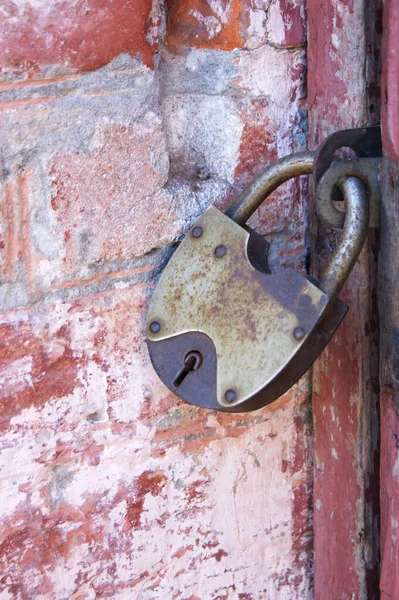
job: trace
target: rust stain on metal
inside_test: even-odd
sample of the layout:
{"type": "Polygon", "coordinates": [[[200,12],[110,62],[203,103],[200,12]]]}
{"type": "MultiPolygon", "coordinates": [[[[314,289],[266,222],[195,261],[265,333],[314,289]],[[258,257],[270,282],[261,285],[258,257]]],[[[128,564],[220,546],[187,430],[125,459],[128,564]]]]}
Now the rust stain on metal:
{"type": "MultiPolygon", "coordinates": [[[[345,313],[339,303],[333,307],[330,316],[324,314],[335,302],[340,291],[359,255],[368,231],[369,219],[369,205],[366,190],[360,178],[350,177],[339,180],[337,184],[343,195],[347,205],[344,231],[339,244],[317,286],[290,268],[271,275],[265,254],[265,243],[247,227],[240,227],[264,198],[280,184],[293,176],[307,173],[313,164],[313,153],[301,153],[282,159],[262,172],[231,206],[225,215],[214,207],[209,208],[182,243],[165,270],[151,300],[147,317],[147,332],[151,358],[160,377],[172,391],[188,402],[221,410],[252,410],[269,403],[289,388],[314,361],[316,348],[320,351],[328,341],[345,313]],[[202,333],[211,341],[212,396],[204,399],[204,385],[209,384],[207,369],[188,368],[182,346],[189,352],[184,336],[202,333]],[[160,321],[164,324],[154,332],[154,324],[160,321]],[[216,364],[216,399],[213,381],[216,364]],[[194,385],[197,391],[189,395],[187,385],[192,389],[194,385]],[[282,386],[283,370],[286,387],[282,386]],[[168,356],[164,344],[168,340],[168,356]],[[226,397],[226,390],[235,391],[226,397]]],[[[190,351],[200,351],[193,346],[190,351]]]]}
{"type": "MultiPolygon", "coordinates": [[[[182,338],[200,333],[212,343],[207,352],[211,358],[212,373],[216,362],[216,402],[205,399],[200,400],[201,405],[242,408],[245,402],[271,382],[299,351],[308,334],[312,331],[329,302],[329,298],[314,285],[294,270],[288,269],[272,275],[260,272],[251,265],[248,256],[250,233],[212,206],[201,218],[198,226],[206,233],[194,241],[190,235],[186,237],[165,270],[151,300],[147,317],[147,333],[150,344],[150,355],[156,354],[156,365],[164,374],[163,380],[178,394],[184,393],[184,386],[192,381],[198,390],[194,397],[204,396],[207,374],[205,357],[201,368],[186,377],[178,389],[172,385],[177,374],[183,366],[186,353],[191,350],[203,352],[203,348],[189,347],[182,338]],[[215,256],[214,248],[222,246],[228,249],[222,261],[215,256]],[[301,326],[307,333],[298,340],[291,333],[301,326]],[[162,329],[155,335],[151,330],[151,323],[160,321],[162,329]],[[226,400],[225,390],[235,390],[236,400],[226,400]],[[172,382],[170,369],[172,361],[176,361],[172,382]]],[[[189,401],[188,393],[183,397],[189,401]]]]}

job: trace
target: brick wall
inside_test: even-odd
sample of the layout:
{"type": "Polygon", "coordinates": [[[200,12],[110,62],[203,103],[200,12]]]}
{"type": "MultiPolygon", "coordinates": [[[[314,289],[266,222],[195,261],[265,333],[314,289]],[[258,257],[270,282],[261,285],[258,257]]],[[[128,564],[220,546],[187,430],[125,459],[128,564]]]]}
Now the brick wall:
{"type": "MultiPolygon", "coordinates": [[[[306,377],[287,395],[262,411],[232,417],[183,404],[160,383],[149,364],[143,330],[146,306],[158,276],[177,241],[210,203],[224,208],[258,170],[281,155],[307,147],[305,3],[286,0],[126,0],[5,0],[1,9],[0,66],[1,189],[0,222],[1,321],[0,332],[1,459],[1,600],[34,598],[53,599],[134,598],[140,600],[241,600],[310,598],[312,585],[311,489],[309,383],[306,377]]],[[[260,209],[251,222],[272,241],[271,263],[275,269],[290,264],[302,269],[306,252],[306,183],[297,181],[284,185],[260,209]]]]}

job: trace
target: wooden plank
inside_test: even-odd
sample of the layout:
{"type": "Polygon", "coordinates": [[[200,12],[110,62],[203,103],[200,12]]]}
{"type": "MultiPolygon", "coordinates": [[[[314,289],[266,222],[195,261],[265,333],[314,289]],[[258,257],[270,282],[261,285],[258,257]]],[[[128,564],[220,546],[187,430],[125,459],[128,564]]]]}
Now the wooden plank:
{"type": "Polygon", "coordinates": [[[394,0],[387,0],[384,5],[383,40],[382,122],[384,151],[385,155],[381,177],[382,183],[381,228],[381,244],[379,266],[379,308],[381,335],[380,341],[381,427],[381,466],[380,470],[381,492],[381,576],[380,583],[381,599],[398,598],[399,582],[399,452],[399,253],[398,227],[399,223],[399,4],[394,0]]]}
{"type": "MultiPolygon", "coordinates": [[[[316,600],[361,599],[377,597],[377,552],[378,470],[377,383],[378,379],[376,299],[375,234],[371,233],[359,260],[341,295],[351,308],[333,340],[315,365],[313,375],[314,452],[314,537],[315,559],[314,594],[316,600]]],[[[375,30],[369,26],[370,9],[365,0],[349,3],[309,0],[308,5],[309,31],[308,74],[310,147],[314,147],[333,131],[366,124],[370,119],[370,92],[364,72],[364,64],[370,40],[375,43],[375,30]]],[[[314,246],[315,271],[322,268],[336,243],[336,236],[332,231],[319,229],[319,236],[314,246]]]]}

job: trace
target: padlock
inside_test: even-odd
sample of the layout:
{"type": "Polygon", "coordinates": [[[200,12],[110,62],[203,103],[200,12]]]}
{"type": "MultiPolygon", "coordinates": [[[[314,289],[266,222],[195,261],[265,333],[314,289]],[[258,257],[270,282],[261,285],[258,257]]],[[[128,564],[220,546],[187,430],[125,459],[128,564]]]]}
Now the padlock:
{"type": "Polygon", "coordinates": [[[273,401],[287,391],[311,365],[326,345],[349,308],[337,296],[360,252],[368,230],[369,213],[366,189],[360,178],[350,177],[340,180],[338,184],[346,203],[345,225],[339,245],[321,279],[317,282],[291,268],[272,273],[267,262],[268,242],[244,223],[268,195],[282,183],[292,177],[312,173],[315,154],[306,152],[283,158],[263,171],[224,213],[211,206],[192,227],[168,263],[155,289],[148,308],[146,327],[148,348],[153,365],[160,378],[172,392],[187,402],[203,407],[229,412],[241,412],[257,409],[273,401]]]}

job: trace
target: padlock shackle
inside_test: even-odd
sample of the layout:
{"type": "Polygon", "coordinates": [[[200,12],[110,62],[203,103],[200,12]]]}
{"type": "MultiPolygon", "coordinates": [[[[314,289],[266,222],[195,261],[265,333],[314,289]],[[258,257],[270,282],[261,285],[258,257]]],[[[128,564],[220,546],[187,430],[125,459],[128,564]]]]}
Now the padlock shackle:
{"type": "MultiPolygon", "coordinates": [[[[351,176],[340,179],[337,184],[342,194],[346,204],[346,211],[343,232],[337,248],[317,285],[324,293],[330,297],[330,303],[333,303],[345,282],[359,255],[367,235],[369,224],[369,205],[367,189],[361,179],[351,176]]],[[[254,212],[273,191],[286,181],[294,177],[313,173],[314,162],[316,153],[307,151],[285,156],[267,167],[247,186],[232,205],[227,209],[226,214],[239,225],[244,225],[254,212]]]]}
{"type": "Polygon", "coordinates": [[[369,226],[369,206],[368,195],[366,187],[362,180],[357,177],[345,177],[340,179],[337,183],[345,201],[346,207],[344,227],[338,246],[330,260],[317,285],[326,294],[331,298],[330,303],[335,300],[357,260],[367,235],[369,226]]]}
{"type": "Polygon", "coordinates": [[[266,168],[240,196],[225,214],[211,206],[195,224],[167,266],[155,291],[148,310],[146,330],[151,359],[163,382],[183,399],[198,406],[230,412],[241,412],[261,408],[283,394],[311,365],[329,341],[347,312],[347,306],[337,297],[359,255],[367,235],[369,222],[369,197],[363,181],[352,175],[336,182],[346,202],[344,226],[336,249],[318,283],[290,268],[274,273],[267,271],[263,239],[248,227],[241,227],[272,191],[290,178],[312,173],[315,155],[310,151],[283,158],[266,168]]]}
{"type": "Polygon", "coordinates": [[[283,183],[294,177],[312,174],[315,157],[315,152],[306,151],[289,155],[282,158],[265,168],[241,193],[228,209],[226,213],[230,218],[240,225],[244,225],[250,217],[269,195],[283,183]]]}

